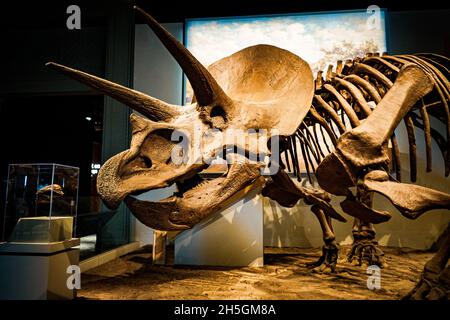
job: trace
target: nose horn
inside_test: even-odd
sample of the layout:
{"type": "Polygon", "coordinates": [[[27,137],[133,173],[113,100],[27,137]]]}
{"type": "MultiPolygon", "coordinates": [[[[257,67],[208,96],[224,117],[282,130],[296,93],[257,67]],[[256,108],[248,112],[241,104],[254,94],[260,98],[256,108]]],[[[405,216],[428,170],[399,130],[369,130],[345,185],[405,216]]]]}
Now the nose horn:
{"type": "Polygon", "coordinates": [[[188,78],[195,94],[195,97],[198,103],[203,106],[207,106],[215,102],[221,102],[226,99],[229,99],[222,89],[204,66],[175,38],[166,30],[151,16],[139,7],[134,6],[134,9],[139,13],[170,53],[176,60],[188,78]]]}
{"type": "Polygon", "coordinates": [[[155,121],[166,121],[180,114],[180,111],[178,107],[167,103],[137,91],[87,73],[62,65],[52,62],[48,62],[46,66],[58,71],[90,87],[95,90],[107,95],[127,105],[134,110],[142,114],[148,118],[155,121]]]}
{"type": "Polygon", "coordinates": [[[127,192],[122,187],[122,183],[121,179],[119,175],[119,169],[123,158],[127,155],[128,151],[123,151],[106,161],[101,167],[98,174],[97,179],[97,190],[100,197],[107,207],[113,210],[117,209],[123,200],[127,196],[127,192]]]}

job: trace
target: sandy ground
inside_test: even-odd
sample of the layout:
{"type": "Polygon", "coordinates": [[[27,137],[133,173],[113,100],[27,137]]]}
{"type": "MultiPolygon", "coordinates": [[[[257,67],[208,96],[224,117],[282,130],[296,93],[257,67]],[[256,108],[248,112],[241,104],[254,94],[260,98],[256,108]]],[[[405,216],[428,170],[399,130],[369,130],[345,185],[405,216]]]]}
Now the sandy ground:
{"type": "MultiPolygon", "coordinates": [[[[322,249],[278,248],[265,248],[265,266],[261,268],[202,267],[160,266],[152,265],[150,248],[145,248],[90,270],[82,274],[82,286],[78,293],[78,299],[399,299],[415,285],[426,261],[431,258],[432,253],[409,249],[383,248],[388,266],[381,270],[381,289],[372,291],[367,289],[367,274],[365,270],[340,260],[336,274],[321,274],[313,272],[305,267],[304,263],[315,261],[320,255],[322,249]]],[[[350,247],[342,247],[340,255],[343,258],[350,247]]],[[[168,264],[172,261],[169,250],[168,264]]]]}

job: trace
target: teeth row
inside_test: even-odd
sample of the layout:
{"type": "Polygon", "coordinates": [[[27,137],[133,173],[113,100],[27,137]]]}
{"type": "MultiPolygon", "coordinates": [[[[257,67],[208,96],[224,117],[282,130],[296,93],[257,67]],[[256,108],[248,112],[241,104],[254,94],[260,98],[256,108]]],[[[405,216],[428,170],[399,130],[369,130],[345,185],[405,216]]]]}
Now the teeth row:
{"type": "Polygon", "coordinates": [[[204,180],[198,184],[191,189],[192,190],[194,190],[201,187],[202,186],[203,186],[209,182],[209,180],[204,180]]]}

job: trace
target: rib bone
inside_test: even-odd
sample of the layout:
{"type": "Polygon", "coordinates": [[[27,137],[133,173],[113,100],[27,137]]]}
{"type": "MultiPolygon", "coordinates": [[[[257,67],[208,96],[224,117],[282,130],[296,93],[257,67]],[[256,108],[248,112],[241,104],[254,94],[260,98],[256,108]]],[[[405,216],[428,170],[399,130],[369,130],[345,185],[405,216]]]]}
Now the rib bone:
{"type": "Polygon", "coordinates": [[[417,66],[410,64],[402,68],[393,86],[386,94],[377,107],[372,113],[362,124],[341,136],[334,152],[327,156],[317,169],[318,180],[322,188],[329,192],[346,196],[348,187],[354,186],[359,171],[369,166],[384,165],[388,163],[387,142],[400,122],[417,101],[433,89],[433,85],[426,72],[417,66]]]}

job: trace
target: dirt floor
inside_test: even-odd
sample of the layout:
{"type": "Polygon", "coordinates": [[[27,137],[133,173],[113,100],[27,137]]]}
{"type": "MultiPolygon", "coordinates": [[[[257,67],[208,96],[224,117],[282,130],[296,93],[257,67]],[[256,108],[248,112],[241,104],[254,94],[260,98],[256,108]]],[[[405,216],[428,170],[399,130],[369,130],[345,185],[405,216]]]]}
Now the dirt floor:
{"type": "MultiPolygon", "coordinates": [[[[266,248],[264,258],[265,266],[261,268],[204,267],[158,266],[152,265],[150,248],[145,248],[83,273],[81,290],[78,291],[78,298],[83,299],[399,299],[412,289],[419,277],[424,265],[431,258],[432,253],[408,249],[383,248],[388,266],[381,270],[381,289],[372,291],[367,288],[368,275],[366,270],[343,261],[339,262],[337,274],[320,274],[306,268],[304,264],[318,259],[322,249],[278,248],[266,248]]],[[[340,257],[344,257],[350,247],[341,247],[340,257]]],[[[171,262],[169,251],[169,264],[171,262]]]]}

